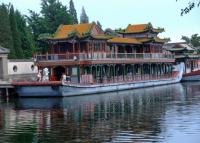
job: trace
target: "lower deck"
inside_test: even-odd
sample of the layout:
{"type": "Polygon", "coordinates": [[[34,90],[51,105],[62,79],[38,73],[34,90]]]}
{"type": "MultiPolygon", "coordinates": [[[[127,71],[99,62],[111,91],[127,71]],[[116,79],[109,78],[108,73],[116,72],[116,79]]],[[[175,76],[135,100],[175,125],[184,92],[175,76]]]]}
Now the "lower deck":
{"type": "MultiPolygon", "coordinates": [[[[182,64],[175,66],[174,69],[170,66],[169,67],[164,64],[160,66],[156,67],[149,65],[150,66],[144,65],[140,66],[138,70],[139,74],[135,71],[134,66],[123,65],[119,65],[120,67],[119,69],[115,67],[111,70],[110,66],[107,71],[105,66],[101,66],[99,71],[97,66],[94,71],[92,66],[91,66],[88,74],[87,69],[83,68],[83,74],[82,76],[80,68],[72,69],[77,75],[73,77],[69,77],[69,81],[64,73],[63,73],[61,81],[50,81],[21,83],[17,82],[17,83],[13,82],[13,84],[16,88],[17,91],[20,96],[28,97],[55,96],[66,96],[83,95],[100,93],[116,91],[153,86],[175,83],[180,81],[182,77],[184,65],[182,64]],[[98,74],[99,79],[94,77],[98,74]]],[[[48,70],[46,67],[44,70],[45,72],[43,76],[44,80],[48,79],[48,70]]]]}
{"type": "Polygon", "coordinates": [[[63,80],[71,83],[82,84],[107,83],[111,83],[127,81],[132,80],[132,81],[147,80],[166,78],[168,78],[172,76],[172,72],[173,68],[172,64],[166,63],[168,64],[163,63],[159,64],[109,64],[87,65],[83,65],[65,66],[61,65],[57,66],[41,67],[39,67],[40,72],[41,70],[41,75],[46,76],[46,78],[39,79],[42,81],[59,81],[63,80]]]}

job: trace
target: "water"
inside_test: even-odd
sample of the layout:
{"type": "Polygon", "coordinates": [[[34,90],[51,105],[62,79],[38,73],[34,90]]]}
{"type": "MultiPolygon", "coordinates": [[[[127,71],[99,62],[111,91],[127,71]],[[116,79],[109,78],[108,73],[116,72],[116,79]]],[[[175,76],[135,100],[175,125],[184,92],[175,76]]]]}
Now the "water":
{"type": "Polygon", "coordinates": [[[25,98],[8,100],[6,99],[0,99],[0,142],[3,143],[73,143],[97,142],[110,143],[114,142],[119,143],[130,143],[128,142],[145,143],[157,142],[166,143],[200,143],[200,83],[195,82],[193,83],[175,84],[163,86],[141,89],[95,95],[63,98],[52,98],[30,99],[25,98]]]}

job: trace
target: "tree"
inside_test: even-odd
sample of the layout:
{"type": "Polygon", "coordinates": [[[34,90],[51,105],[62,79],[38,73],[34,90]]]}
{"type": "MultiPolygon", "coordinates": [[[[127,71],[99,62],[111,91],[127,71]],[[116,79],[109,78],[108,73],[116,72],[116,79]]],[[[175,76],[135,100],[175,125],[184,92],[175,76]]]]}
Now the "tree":
{"type": "Polygon", "coordinates": [[[181,39],[185,41],[187,44],[191,44],[191,42],[190,38],[186,36],[182,36],[182,38],[181,39]]]}
{"type": "Polygon", "coordinates": [[[9,12],[5,4],[1,4],[3,5],[0,5],[0,17],[4,19],[0,20],[0,45],[4,47],[9,49],[10,51],[9,58],[15,58],[15,53],[13,47],[13,43],[12,34],[10,26],[9,16],[9,12]]]}
{"type": "Polygon", "coordinates": [[[66,6],[63,6],[61,2],[58,0],[42,0],[41,7],[42,21],[45,27],[45,33],[54,33],[60,24],[72,24],[73,20],[71,15],[69,13],[66,6]]]}
{"type": "Polygon", "coordinates": [[[15,54],[16,58],[23,58],[23,52],[21,46],[21,42],[20,35],[18,30],[16,21],[15,14],[14,10],[13,5],[11,5],[9,17],[10,19],[10,23],[12,34],[13,43],[13,47],[15,54]]]}
{"type": "Polygon", "coordinates": [[[80,18],[80,23],[89,23],[89,19],[85,11],[84,7],[82,7],[82,12],[80,18]]]}
{"type": "Polygon", "coordinates": [[[73,0],[70,0],[69,5],[69,12],[73,19],[73,24],[78,24],[77,14],[76,10],[74,6],[73,0]]]}
{"type": "MultiPolygon", "coordinates": [[[[195,0],[193,1],[189,0],[188,2],[188,6],[184,7],[186,8],[181,9],[181,16],[185,15],[183,14],[188,14],[193,8],[198,7],[200,6],[200,0],[195,0]]],[[[181,0],[177,0],[175,1],[179,1],[181,0]]]]}
{"type": "Polygon", "coordinates": [[[102,26],[98,20],[97,23],[98,27],[102,30],[102,26]]]}
{"type": "Polygon", "coordinates": [[[30,27],[33,34],[33,37],[36,42],[38,38],[38,37],[41,33],[45,33],[47,32],[46,27],[44,21],[45,20],[41,17],[40,16],[39,14],[31,10],[29,10],[30,16],[28,16],[30,17],[26,16],[28,24],[29,24],[29,28],[30,27]]]}
{"type": "Polygon", "coordinates": [[[186,41],[186,43],[192,45],[192,46],[197,48],[198,52],[200,52],[200,36],[198,34],[194,34],[190,37],[192,38],[190,38],[186,36],[182,36],[182,40],[186,41]]]}
{"type": "Polygon", "coordinates": [[[30,27],[32,31],[35,42],[36,47],[38,52],[45,51],[46,51],[46,48],[42,48],[45,47],[43,43],[41,46],[41,42],[37,42],[35,41],[38,41],[38,38],[43,37],[39,35],[52,35],[57,29],[60,24],[73,24],[73,19],[71,15],[69,13],[66,6],[63,6],[61,2],[58,0],[42,0],[41,7],[41,14],[39,14],[31,10],[29,10],[30,14],[29,18],[27,15],[27,20],[30,27]]]}
{"type": "Polygon", "coordinates": [[[32,57],[32,55],[35,49],[33,38],[30,28],[27,26],[25,17],[23,15],[22,16],[20,12],[16,10],[15,14],[16,20],[17,25],[20,36],[21,42],[21,47],[23,51],[24,58],[28,58],[32,57]]]}

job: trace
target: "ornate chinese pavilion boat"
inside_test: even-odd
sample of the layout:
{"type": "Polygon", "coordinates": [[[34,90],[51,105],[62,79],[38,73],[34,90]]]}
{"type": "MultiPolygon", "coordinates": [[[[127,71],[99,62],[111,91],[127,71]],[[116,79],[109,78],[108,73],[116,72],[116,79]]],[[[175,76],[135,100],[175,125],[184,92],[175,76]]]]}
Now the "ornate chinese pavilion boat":
{"type": "Polygon", "coordinates": [[[175,59],[176,63],[178,63],[183,62],[185,65],[182,81],[200,81],[200,56],[198,53],[197,55],[197,50],[193,47],[183,42],[181,43],[169,43],[164,46],[168,51],[170,51],[175,54],[175,59]]]}
{"type": "Polygon", "coordinates": [[[126,29],[115,31],[117,34],[106,35],[95,23],[90,24],[66,25],[60,25],[53,37],[42,40],[49,44],[48,54],[43,55],[39,54],[35,56],[36,64],[40,70],[49,69],[50,73],[49,76],[49,81],[33,82],[12,82],[20,96],[26,97],[57,96],[68,96],[92,94],[107,92],[152,86],[154,86],[175,83],[181,81],[183,70],[182,64],[173,69],[173,65],[175,61],[174,55],[167,51],[163,51],[162,46],[167,41],[156,36],[164,29],[155,29],[151,24],[129,25],[126,29]]]}

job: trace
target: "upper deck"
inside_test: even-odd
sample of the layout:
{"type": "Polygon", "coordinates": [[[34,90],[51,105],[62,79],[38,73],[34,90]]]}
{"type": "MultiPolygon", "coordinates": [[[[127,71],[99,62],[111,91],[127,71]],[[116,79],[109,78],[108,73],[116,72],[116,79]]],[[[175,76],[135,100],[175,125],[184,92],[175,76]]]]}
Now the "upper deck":
{"type": "Polygon", "coordinates": [[[72,53],[60,54],[56,54],[36,55],[35,57],[36,61],[39,66],[52,65],[62,64],[65,65],[76,65],[87,64],[85,65],[91,64],[109,63],[107,64],[129,63],[171,63],[175,61],[174,56],[173,54],[157,53],[108,53],[100,52],[98,53],[72,53]]]}
{"type": "Polygon", "coordinates": [[[92,24],[64,25],[60,26],[52,38],[47,38],[45,42],[49,43],[48,48],[48,54],[42,55],[36,55],[35,58],[38,66],[74,65],[109,64],[126,64],[161,63],[171,63],[175,62],[174,56],[171,52],[163,51],[162,46],[166,41],[165,39],[161,39],[157,36],[160,30],[156,29],[150,24],[136,25],[128,26],[127,30],[116,36],[108,35],[103,31],[94,23],[92,24]],[[133,34],[131,36],[128,34],[133,34]],[[134,34],[140,34],[138,35],[134,34]]]}

